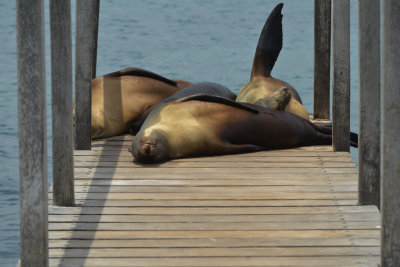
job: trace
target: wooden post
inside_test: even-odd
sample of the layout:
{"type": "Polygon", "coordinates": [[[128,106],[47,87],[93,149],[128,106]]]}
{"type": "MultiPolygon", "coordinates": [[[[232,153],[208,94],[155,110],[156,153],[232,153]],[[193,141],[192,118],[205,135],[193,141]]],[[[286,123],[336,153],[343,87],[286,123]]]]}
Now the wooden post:
{"type": "Polygon", "coordinates": [[[17,22],[17,46],[18,76],[18,104],[19,150],[20,192],[20,218],[21,266],[48,266],[48,231],[47,160],[46,127],[45,61],[44,34],[44,9],[43,0],[17,0],[16,4],[17,22]]]}
{"type": "Polygon", "coordinates": [[[82,1],[76,0],[76,29],[75,72],[75,149],[91,149],[91,80],[95,77],[97,45],[99,10],[99,0],[92,0],[82,1]]]}
{"type": "Polygon", "coordinates": [[[359,203],[364,205],[367,204],[372,204],[380,208],[380,110],[380,12],[380,1],[372,0],[359,0],[358,4],[359,6],[359,152],[359,203]]]}
{"type": "Polygon", "coordinates": [[[61,206],[70,206],[74,205],[74,181],[73,150],[74,144],[73,140],[72,97],[72,52],[71,29],[71,9],[69,0],[55,1],[50,1],[50,23],[51,45],[51,62],[52,84],[52,126],[53,178],[53,204],[61,206]]]}
{"type": "Polygon", "coordinates": [[[315,0],[314,5],[315,12],[314,13],[314,66],[314,119],[330,119],[330,64],[331,32],[331,0],[315,0]]]}
{"type": "Polygon", "coordinates": [[[400,140],[399,136],[400,128],[400,78],[399,74],[400,64],[400,5],[398,0],[383,0],[383,65],[382,74],[383,78],[382,93],[382,161],[382,195],[381,199],[382,225],[382,232],[381,236],[382,248],[381,254],[382,258],[381,266],[400,266],[400,165],[400,140]]]}
{"type": "Polygon", "coordinates": [[[333,3],[333,97],[332,126],[333,132],[332,141],[334,151],[350,151],[350,1],[346,0],[334,0],[333,3]]]}

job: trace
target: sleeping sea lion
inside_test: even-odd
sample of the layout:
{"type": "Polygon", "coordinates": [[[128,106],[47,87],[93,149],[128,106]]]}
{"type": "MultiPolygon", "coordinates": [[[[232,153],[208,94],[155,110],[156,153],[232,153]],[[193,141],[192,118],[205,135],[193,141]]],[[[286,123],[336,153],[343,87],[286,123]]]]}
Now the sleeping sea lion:
{"type": "Polygon", "coordinates": [[[151,112],[139,132],[134,139],[130,149],[135,161],[145,163],[155,163],[177,158],[196,156],[216,155],[272,149],[280,149],[311,145],[329,145],[333,142],[328,128],[321,129],[307,120],[288,112],[277,111],[261,106],[237,102],[224,98],[201,94],[183,98],[159,107],[151,112]]]}
{"type": "Polygon", "coordinates": [[[169,97],[162,100],[157,104],[152,107],[145,112],[143,114],[139,120],[138,120],[131,126],[130,131],[133,135],[137,133],[144,122],[152,110],[160,106],[178,99],[189,96],[202,93],[212,95],[223,97],[233,100],[235,100],[236,96],[231,90],[221,85],[216,83],[206,82],[200,82],[202,83],[193,84],[187,87],[180,90],[169,97]]]}
{"type": "Polygon", "coordinates": [[[282,48],[282,16],[281,11],[284,4],[278,4],[273,10],[267,20],[262,30],[256,50],[252,68],[250,82],[243,86],[239,92],[236,100],[242,102],[256,104],[274,109],[274,107],[269,104],[280,102],[281,100],[275,97],[281,94],[271,95],[275,92],[281,90],[286,90],[292,95],[287,102],[285,97],[283,101],[278,105],[286,111],[293,113],[308,120],[309,116],[307,110],[302,104],[302,102],[298,93],[291,85],[281,80],[272,77],[271,72],[280,52],[282,48]]]}
{"type": "Polygon", "coordinates": [[[109,137],[125,133],[129,130],[130,125],[135,121],[149,108],[156,104],[163,99],[173,94],[179,90],[192,84],[186,81],[173,81],[149,71],[137,68],[129,68],[92,79],[92,99],[91,132],[92,139],[109,137]]]}

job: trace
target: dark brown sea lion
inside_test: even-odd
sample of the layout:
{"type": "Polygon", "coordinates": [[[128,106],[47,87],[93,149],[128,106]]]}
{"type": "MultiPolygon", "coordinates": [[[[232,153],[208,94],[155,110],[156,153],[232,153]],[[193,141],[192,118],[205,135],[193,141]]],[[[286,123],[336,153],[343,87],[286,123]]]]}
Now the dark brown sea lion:
{"type": "Polygon", "coordinates": [[[138,120],[131,126],[130,131],[133,135],[137,133],[144,122],[152,110],[157,108],[168,103],[176,100],[181,98],[197,94],[206,94],[223,97],[228,99],[235,100],[236,96],[231,90],[224,86],[216,83],[206,82],[203,82],[194,84],[180,90],[169,97],[164,99],[157,104],[152,107],[145,112],[143,114],[139,120],[138,120]]]}
{"type": "Polygon", "coordinates": [[[281,90],[288,90],[291,96],[287,102],[285,97],[283,100],[278,106],[284,106],[284,110],[295,114],[308,120],[309,116],[307,110],[302,104],[302,102],[298,93],[291,85],[281,80],[272,77],[271,72],[280,52],[282,48],[282,16],[281,11],[284,4],[279,4],[273,9],[264,26],[257,46],[253,63],[250,81],[240,89],[236,100],[242,102],[256,104],[274,109],[274,106],[269,104],[280,102],[281,98],[274,98],[281,94],[273,95],[274,92],[281,90]]]}
{"type": "Polygon", "coordinates": [[[98,138],[104,138],[121,134],[126,133],[133,122],[137,120],[145,111],[165,98],[173,94],[179,90],[191,84],[185,81],[173,81],[149,71],[137,68],[129,68],[92,79],[92,97],[91,134],[93,139],[98,138]]]}
{"type": "Polygon", "coordinates": [[[135,160],[144,163],[155,163],[177,158],[194,156],[217,155],[271,149],[278,149],[312,145],[330,145],[332,141],[329,128],[321,128],[302,118],[291,113],[274,110],[256,105],[241,103],[218,97],[207,95],[195,95],[171,102],[152,111],[133,141],[130,150],[135,160]]]}

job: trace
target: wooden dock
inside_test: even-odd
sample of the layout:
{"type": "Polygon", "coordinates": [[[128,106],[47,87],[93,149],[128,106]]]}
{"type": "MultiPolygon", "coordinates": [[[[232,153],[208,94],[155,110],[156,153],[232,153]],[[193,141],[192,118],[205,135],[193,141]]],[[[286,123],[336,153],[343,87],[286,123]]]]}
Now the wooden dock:
{"type": "Polygon", "coordinates": [[[127,150],[131,142],[132,136],[121,136],[102,141],[93,142],[91,151],[87,150],[75,151],[75,187],[76,207],[52,207],[52,192],[49,193],[49,248],[50,266],[377,266],[380,262],[380,213],[375,206],[357,206],[358,192],[358,170],[347,152],[333,152],[331,146],[318,146],[235,155],[174,160],[160,165],[137,165],[132,162],[132,157],[127,150]]]}

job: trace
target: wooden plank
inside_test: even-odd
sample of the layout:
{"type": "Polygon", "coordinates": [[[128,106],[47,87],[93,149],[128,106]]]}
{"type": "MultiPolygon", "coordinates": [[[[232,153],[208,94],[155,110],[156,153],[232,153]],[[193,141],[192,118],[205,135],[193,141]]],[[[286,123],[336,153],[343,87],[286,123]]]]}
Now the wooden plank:
{"type": "Polygon", "coordinates": [[[161,223],[145,222],[147,223],[123,223],[119,222],[109,223],[97,223],[99,222],[89,223],[75,222],[69,223],[64,222],[52,223],[48,226],[50,231],[66,231],[70,230],[79,231],[244,231],[283,230],[339,230],[343,229],[350,230],[360,230],[364,229],[375,230],[380,230],[380,222],[376,221],[372,222],[340,222],[287,222],[281,221],[279,222],[251,222],[241,223],[235,222],[211,223],[213,222],[197,223],[189,222],[169,223],[165,222],[161,223]]]}
{"type": "Polygon", "coordinates": [[[359,256],[330,256],[326,257],[202,257],[196,258],[192,257],[184,258],[165,258],[161,257],[157,258],[135,258],[135,261],[130,258],[121,258],[117,259],[113,258],[109,259],[95,258],[84,259],[80,258],[71,258],[62,260],[58,259],[51,259],[49,264],[56,266],[60,264],[63,266],[178,266],[190,266],[194,267],[201,266],[280,266],[321,266],[321,261],[326,266],[376,266],[378,263],[376,256],[364,256],[361,260],[359,256]]]}
{"type": "Polygon", "coordinates": [[[226,248],[233,248],[237,247],[241,248],[246,247],[271,247],[288,246],[293,247],[306,246],[317,246],[321,247],[328,246],[341,246],[350,247],[359,246],[363,247],[368,246],[379,246],[380,242],[380,238],[370,238],[366,237],[360,238],[353,237],[349,238],[345,237],[315,238],[288,238],[242,238],[238,239],[232,238],[224,238],[212,239],[208,238],[188,239],[175,238],[167,239],[142,239],[122,240],[124,241],[114,239],[100,240],[78,240],[64,240],[60,239],[56,240],[49,240],[49,246],[52,248],[106,248],[114,247],[127,248],[168,248],[172,247],[191,248],[198,248],[202,247],[215,248],[221,247],[226,248]]]}
{"type": "Polygon", "coordinates": [[[69,206],[74,205],[74,169],[73,147],[74,147],[73,128],[72,81],[72,52],[71,29],[71,10],[69,1],[60,1],[58,2],[50,1],[50,24],[51,46],[52,104],[52,144],[54,205],[69,206]]]}
{"type": "Polygon", "coordinates": [[[382,156],[381,160],[382,164],[382,198],[381,202],[382,220],[382,266],[400,266],[400,211],[398,207],[400,206],[400,181],[399,176],[400,172],[399,159],[400,161],[399,144],[399,138],[400,122],[397,118],[400,113],[400,108],[399,104],[400,98],[400,78],[398,74],[400,63],[400,30],[399,26],[400,22],[400,6],[398,1],[392,0],[385,0],[383,3],[383,68],[382,72],[383,76],[382,109],[382,156]]]}
{"type": "Polygon", "coordinates": [[[314,3],[314,119],[330,119],[330,66],[331,32],[331,0],[315,0],[314,3]]]}
{"type": "Polygon", "coordinates": [[[350,151],[350,1],[336,0],[333,3],[333,50],[333,99],[332,103],[333,107],[332,114],[332,131],[332,145],[334,151],[350,151]]]}
{"type": "Polygon", "coordinates": [[[81,179],[76,181],[74,185],[81,186],[153,186],[189,186],[193,187],[198,186],[289,186],[287,185],[296,186],[316,186],[341,185],[355,186],[357,185],[357,181],[350,179],[335,179],[334,181],[330,181],[326,178],[304,179],[284,180],[280,179],[255,179],[249,178],[245,180],[237,179],[224,179],[216,180],[204,178],[200,180],[194,179],[137,179],[123,180],[109,179],[85,180],[81,179]]]}
{"type": "Polygon", "coordinates": [[[380,214],[376,212],[374,213],[338,213],[320,214],[291,214],[241,215],[189,215],[183,214],[166,216],[162,215],[103,215],[73,215],[69,214],[65,215],[49,215],[49,223],[60,222],[80,222],[84,223],[89,222],[107,223],[118,222],[144,223],[149,222],[155,223],[174,222],[187,222],[194,223],[215,222],[223,223],[234,222],[238,223],[257,222],[325,222],[329,221],[338,222],[380,222],[380,214]]]}
{"type": "Polygon", "coordinates": [[[357,186],[344,185],[344,186],[339,185],[321,186],[307,186],[307,187],[299,185],[279,186],[201,186],[192,187],[188,186],[130,186],[126,185],[118,186],[93,186],[75,186],[75,192],[80,193],[80,192],[101,193],[201,193],[207,193],[211,194],[226,193],[226,194],[233,193],[251,194],[252,193],[270,193],[281,192],[279,193],[299,192],[303,193],[308,192],[324,192],[328,193],[333,191],[340,192],[357,192],[357,186]]]}
{"type": "Polygon", "coordinates": [[[91,169],[86,169],[86,171],[82,171],[79,169],[75,171],[75,180],[84,179],[109,179],[116,180],[120,179],[124,180],[135,179],[183,179],[187,180],[208,179],[218,180],[231,179],[229,180],[238,179],[257,179],[261,180],[268,179],[282,180],[301,179],[305,179],[305,177],[309,179],[326,179],[333,182],[339,179],[347,179],[355,181],[358,176],[358,172],[350,173],[332,173],[326,174],[321,177],[321,173],[307,173],[305,176],[304,173],[269,173],[265,172],[261,173],[220,173],[208,172],[202,173],[198,172],[190,173],[183,170],[179,173],[177,172],[173,173],[157,172],[142,172],[138,169],[133,172],[131,171],[122,171],[116,170],[113,172],[102,172],[94,171],[91,169]]]}
{"type": "Polygon", "coordinates": [[[359,164],[359,200],[360,204],[373,204],[380,207],[380,144],[381,136],[380,119],[381,115],[380,108],[380,66],[380,1],[370,0],[359,1],[359,95],[359,146],[358,150],[359,164]]]}
{"type": "Polygon", "coordinates": [[[74,231],[49,231],[49,239],[120,239],[118,240],[135,239],[139,238],[142,239],[155,238],[159,239],[172,238],[186,238],[190,239],[205,238],[282,238],[339,238],[377,238],[381,235],[379,230],[374,231],[368,230],[270,230],[272,231],[265,230],[261,231],[74,231]]]}
{"type": "MultiPolygon", "coordinates": [[[[159,168],[170,167],[180,167],[184,168],[193,167],[201,168],[206,167],[223,168],[243,168],[241,167],[250,168],[299,168],[297,167],[306,168],[316,168],[320,167],[331,168],[344,168],[355,167],[355,163],[351,161],[341,162],[322,162],[318,161],[314,162],[285,162],[287,161],[279,162],[260,162],[244,161],[246,162],[237,161],[234,163],[234,167],[232,167],[232,162],[215,162],[211,161],[205,162],[198,162],[194,161],[190,162],[178,162],[168,162],[158,165],[159,168]]],[[[141,168],[149,166],[147,165],[133,163],[131,159],[131,161],[120,161],[112,162],[103,160],[98,162],[92,161],[79,160],[75,161],[75,167],[94,167],[101,168],[105,167],[120,168],[141,168]]]]}
{"type": "Polygon", "coordinates": [[[193,215],[200,214],[220,214],[220,215],[224,214],[228,215],[237,214],[261,215],[262,214],[325,214],[341,212],[344,213],[354,213],[375,212],[378,210],[373,206],[346,206],[336,207],[329,206],[325,207],[258,207],[179,207],[106,207],[102,208],[94,207],[73,207],[69,208],[57,207],[51,207],[49,210],[49,214],[87,214],[96,215],[101,214],[118,215],[125,214],[148,214],[146,215],[156,214],[160,215],[162,214],[166,215],[189,214],[193,215]]]}
{"type": "MultiPolygon", "coordinates": [[[[318,149],[314,150],[305,150],[301,151],[287,150],[284,149],[280,150],[260,151],[258,152],[238,154],[232,154],[224,155],[209,157],[185,158],[179,159],[179,161],[191,161],[200,159],[204,158],[215,159],[223,158],[221,159],[228,159],[230,158],[238,160],[244,160],[249,157],[252,158],[264,158],[280,156],[288,157],[317,156],[321,157],[328,156],[339,156],[350,157],[350,154],[347,152],[333,151],[331,147],[329,150],[324,150],[322,151],[318,149]]],[[[127,149],[119,150],[103,150],[100,149],[96,150],[75,150],[74,155],[78,156],[91,155],[106,156],[108,155],[119,156],[119,155],[132,157],[132,155],[127,149]]]]}
{"type": "Polygon", "coordinates": [[[54,249],[50,250],[50,258],[58,258],[62,257],[67,258],[77,258],[81,257],[94,258],[121,258],[119,257],[126,258],[144,257],[148,258],[169,257],[237,257],[262,256],[269,255],[270,257],[285,256],[328,256],[332,255],[339,256],[352,256],[375,255],[379,255],[379,246],[372,247],[288,247],[272,247],[237,248],[124,248],[102,249],[70,249],[66,250],[58,249],[54,249]]]}
{"type": "MultiPolygon", "coordinates": [[[[215,157],[189,158],[172,161],[178,163],[201,162],[228,163],[239,162],[270,163],[284,163],[316,162],[321,163],[322,161],[321,157],[317,155],[313,156],[307,156],[299,157],[291,156],[283,157],[285,156],[263,157],[249,157],[245,158],[237,156],[235,157],[226,157],[228,156],[215,157]]],[[[133,160],[132,155],[124,155],[120,154],[118,155],[109,155],[111,156],[103,155],[83,155],[75,156],[76,162],[118,162],[128,162],[132,164],[133,160]]],[[[340,162],[349,163],[353,160],[348,156],[326,156],[323,158],[323,162],[340,162]]]]}
{"type": "Polygon", "coordinates": [[[92,193],[75,193],[76,199],[89,199],[93,200],[116,199],[120,200],[139,199],[153,199],[166,200],[170,199],[181,200],[188,200],[213,199],[217,200],[248,199],[271,200],[278,199],[290,200],[291,199],[333,199],[357,199],[357,192],[347,192],[327,194],[326,192],[306,192],[298,193],[300,192],[292,193],[253,193],[249,194],[237,193],[219,193],[215,194],[203,193],[153,193],[92,193]]]}
{"type": "Polygon", "coordinates": [[[20,208],[20,266],[48,266],[47,219],[47,158],[46,123],[45,57],[44,6],[43,0],[36,0],[30,1],[16,0],[17,40],[18,90],[18,116],[19,150],[20,208]]]}
{"type": "MultiPolygon", "coordinates": [[[[207,175],[210,173],[220,173],[218,174],[226,173],[231,174],[234,169],[235,173],[243,173],[251,175],[251,174],[255,173],[284,174],[309,174],[316,173],[320,174],[324,173],[328,174],[358,174],[357,168],[351,167],[335,167],[337,168],[323,167],[322,166],[319,168],[305,168],[301,167],[295,168],[248,168],[244,167],[240,168],[218,168],[200,167],[196,168],[190,167],[185,168],[163,167],[162,170],[165,175],[172,175],[184,173],[189,174],[202,174],[207,175]]],[[[135,173],[140,175],[149,173],[149,168],[157,166],[152,165],[148,165],[141,168],[135,168],[134,171],[130,168],[121,168],[117,169],[112,167],[107,168],[75,167],[75,172],[84,172],[89,173],[93,172],[100,173],[135,173]]]]}
{"type": "MultiPolygon", "coordinates": [[[[97,200],[83,199],[79,199],[75,202],[77,206],[94,207],[141,207],[154,206],[161,207],[166,206],[207,207],[211,206],[226,207],[233,206],[231,207],[244,206],[262,207],[273,206],[289,206],[293,207],[310,206],[336,206],[357,205],[357,198],[352,199],[317,199],[305,200],[301,199],[287,200],[244,200],[240,199],[234,200],[235,199],[225,200],[192,200],[188,199],[184,201],[178,200],[151,200],[129,199],[125,199],[122,201],[118,199],[97,200]]],[[[51,199],[48,200],[51,206],[51,199]]]]}

